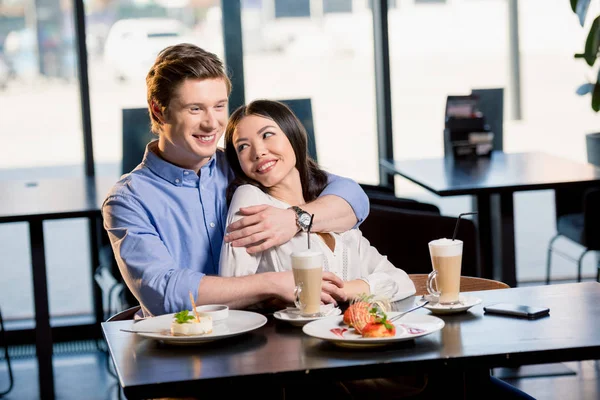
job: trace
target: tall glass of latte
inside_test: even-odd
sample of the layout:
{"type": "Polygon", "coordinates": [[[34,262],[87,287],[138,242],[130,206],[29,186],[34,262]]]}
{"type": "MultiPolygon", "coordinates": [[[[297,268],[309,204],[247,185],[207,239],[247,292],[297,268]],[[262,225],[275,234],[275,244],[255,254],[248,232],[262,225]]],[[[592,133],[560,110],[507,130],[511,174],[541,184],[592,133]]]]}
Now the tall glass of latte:
{"type": "Polygon", "coordinates": [[[321,252],[313,250],[306,250],[299,252],[295,252],[291,254],[292,267],[295,283],[295,305],[301,312],[303,316],[316,316],[320,314],[323,257],[321,252]]]}
{"type": "Polygon", "coordinates": [[[429,249],[432,262],[433,271],[429,274],[427,281],[427,290],[433,296],[438,298],[440,304],[447,305],[457,304],[459,301],[461,268],[463,247],[463,242],[459,240],[453,240],[444,238],[429,242],[429,249]],[[436,289],[433,287],[435,282],[436,289]]]}

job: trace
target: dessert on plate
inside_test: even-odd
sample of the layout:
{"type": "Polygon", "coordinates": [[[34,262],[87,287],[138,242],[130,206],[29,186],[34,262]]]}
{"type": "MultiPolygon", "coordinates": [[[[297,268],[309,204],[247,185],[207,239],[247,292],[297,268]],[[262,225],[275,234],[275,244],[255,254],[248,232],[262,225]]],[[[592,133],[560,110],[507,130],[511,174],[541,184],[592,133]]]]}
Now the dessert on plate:
{"type": "Polygon", "coordinates": [[[200,317],[192,315],[191,316],[188,310],[184,310],[174,315],[174,317],[171,323],[171,333],[174,335],[184,335],[188,336],[193,335],[199,335],[211,333],[213,328],[212,316],[204,316],[200,317]]]}
{"type": "Polygon", "coordinates": [[[396,335],[396,327],[388,319],[386,312],[391,308],[389,302],[385,299],[376,299],[372,296],[361,296],[355,299],[344,313],[343,322],[354,329],[356,333],[360,334],[364,337],[375,338],[388,337],[392,337],[396,335]]]}

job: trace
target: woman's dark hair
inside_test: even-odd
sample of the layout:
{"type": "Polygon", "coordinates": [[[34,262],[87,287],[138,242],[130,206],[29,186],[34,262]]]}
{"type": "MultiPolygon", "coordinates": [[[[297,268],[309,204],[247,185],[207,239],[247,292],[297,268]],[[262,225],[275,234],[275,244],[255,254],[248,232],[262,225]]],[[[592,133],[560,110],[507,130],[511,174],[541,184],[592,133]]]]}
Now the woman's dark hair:
{"type": "Polygon", "coordinates": [[[296,157],[296,168],[299,172],[304,200],[310,202],[317,198],[327,184],[327,175],[307,153],[307,133],[302,124],[291,110],[285,104],[270,100],[255,100],[249,104],[238,108],[231,114],[225,132],[225,150],[228,161],[236,176],[227,189],[227,199],[228,205],[237,187],[246,184],[251,184],[266,192],[266,188],[248,177],[242,170],[233,141],[234,134],[241,120],[246,116],[255,115],[270,119],[275,122],[284,133],[290,142],[296,157]]]}

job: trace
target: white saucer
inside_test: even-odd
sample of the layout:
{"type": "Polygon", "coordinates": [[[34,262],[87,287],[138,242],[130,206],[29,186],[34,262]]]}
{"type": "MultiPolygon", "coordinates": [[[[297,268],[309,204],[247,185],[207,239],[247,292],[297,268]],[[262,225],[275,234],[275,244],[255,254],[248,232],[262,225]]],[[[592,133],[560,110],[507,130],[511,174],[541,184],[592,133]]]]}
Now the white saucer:
{"type": "Polygon", "coordinates": [[[472,296],[468,296],[461,294],[459,296],[459,303],[451,305],[443,305],[439,303],[431,301],[436,299],[431,296],[425,296],[419,301],[427,300],[431,302],[423,307],[429,310],[435,314],[452,314],[456,313],[465,312],[472,307],[481,303],[482,299],[472,296]]]}
{"type": "Polygon", "coordinates": [[[279,320],[288,322],[295,326],[302,326],[312,321],[340,315],[341,310],[331,304],[329,305],[321,305],[321,312],[325,316],[319,317],[308,317],[302,316],[300,312],[297,308],[291,307],[278,311],[273,314],[274,318],[279,320]]]}

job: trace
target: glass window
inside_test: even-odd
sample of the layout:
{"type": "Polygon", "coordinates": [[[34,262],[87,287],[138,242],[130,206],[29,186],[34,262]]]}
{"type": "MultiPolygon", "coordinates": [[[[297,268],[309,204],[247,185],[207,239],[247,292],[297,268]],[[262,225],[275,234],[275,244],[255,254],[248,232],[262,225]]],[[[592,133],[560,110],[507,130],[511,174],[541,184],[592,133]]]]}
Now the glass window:
{"type": "MultiPolygon", "coordinates": [[[[327,171],[352,178],[363,183],[379,183],[378,171],[372,14],[366,2],[353,2],[352,12],[324,14],[324,2],[309,2],[314,7],[309,16],[297,18],[278,18],[269,1],[264,0],[262,12],[243,8],[242,13],[246,101],[261,98],[280,100],[309,98],[311,101],[318,162],[327,171]]],[[[273,2],[279,7],[288,2],[273,2]]]]}
{"type": "MultiPolygon", "coordinates": [[[[388,12],[394,139],[394,156],[400,160],[443,156],[444,113],[447,96],[469,94],[473,89],[504,88],[504,122],[503,145],[506,152],[542,151],[580,161],[586,161],[585,134],[598,131],[598,116],[591,111],[590,98],[577,96],[574,90],[593,74],[582,60],[574,59],[573,54],[583,50],[588,29],[581,28],[567,1],[558,0],[533,0],[518,2],[519,24],[521,95],[522,119],[513,119],[514,92],[511,86],[511,64],[509,54],[509,15],[508,2],[504,0],[490,0],[483,2],[455,0],[441,7],[401,6],[388,12]]],[[[519,280],[538,279],[544,275],[547,244],[555,232],[553,191],[518,193],[515,197],[515,211],[517,250],[517,270],[519,280]]],[[[456,215],[471,208],[470,197],[439,198],[399,177],[398,189],[402,194],[438,203],[444,213],[456,215]]],[[[574,276],[575,267],[571,265],[563,270],[566,276],[574,276]]],[[[595,273],[591,256],[586,267],[589,273],[595,273]]],[[[590,13],[598,8],[593,3],[590,13]]]]}
{"type": "Polygon", "coordinates": [[[323,11],[325,14],[330,13],[341,13],[352,12],[352,0],[323,0],[323,11]]]}
{"type": "MultiPolygon", "coordinates": [[[[274,6],[275,10],[275,18],[298,17],[310,17],[311,12],[310,7],[310,0],[275,0],[274,6]]],[[[265,3],[269,3],[266,0],[265,3]]]]}
{"type": "MultiPolygon", "coordinates": [[[[125,171],[122,166],[123,122],[124,109],[147,108],[145,78],[158,53],[167,46],[185,42],[193,43],[224,58],[220,0],[210,0],[192,3],[167,1],[145,2],[96,2],[86,3],[86,23],[88,51],[89,78],[94,154],[98,174],[118,176],[122,173],[129,172],[130,168],[125,171]]],[[[149,120],[142,118],[137,126],[127,126],[128,130],[144,133],[144,140],[150,139],[149,120]]],[[[246,1],[250,7],[256,6],[256,1],[246,1]]],[[[142,117],[148,115],[142,111],[142,117]]]]}
{"type": "MultiPolygon", "coordinates": [[[[3,111],[0,120],[0,139],[3,144],[0,154],[0,180],[27,180],[63,178],[83,176],[83,139],[81,117],[73,9],[71,1],[45,0],[31,1],[13,0],[0,5],[0,107],[3,111]]],[[[90,240],[78,230],[86,227],[85,220],[58,221],[45,225],[47,266],[49,285],[50,311],[52,316],[91,312],[89,252],[85,243],[90,240]],[[84,277],[79,288],[87,293],[74,302],[70,296],[67,277],[79,277],[82,272],[84,277]],[[72,251],[56,251],[54,238],[72,251]],[[80,249],[77,255],[71,249],[80,249]]],[[[0,303],[6,320],[31,319],[34,313],[28,224],[24,223],[0,224],[0,257],[3,261],[3,278],[0,282],[0,303]]]]}

